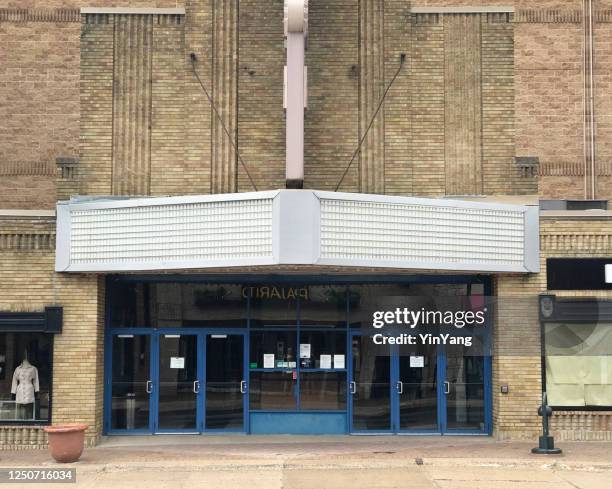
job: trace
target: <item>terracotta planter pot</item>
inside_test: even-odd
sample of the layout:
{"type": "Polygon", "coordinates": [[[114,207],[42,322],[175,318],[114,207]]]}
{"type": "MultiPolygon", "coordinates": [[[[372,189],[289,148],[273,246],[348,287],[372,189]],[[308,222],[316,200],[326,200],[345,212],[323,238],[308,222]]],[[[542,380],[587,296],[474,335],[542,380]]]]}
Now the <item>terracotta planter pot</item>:
{"type": "Polygon", "coordinates": [[[44,429],[48,436],[48,444],[52,456],[57,462],[64,463],[76,462],[80,457],[83,451],[84,445],[84,432],[89,426],[85,424],[65,424],[45,427],[44,429]]]}

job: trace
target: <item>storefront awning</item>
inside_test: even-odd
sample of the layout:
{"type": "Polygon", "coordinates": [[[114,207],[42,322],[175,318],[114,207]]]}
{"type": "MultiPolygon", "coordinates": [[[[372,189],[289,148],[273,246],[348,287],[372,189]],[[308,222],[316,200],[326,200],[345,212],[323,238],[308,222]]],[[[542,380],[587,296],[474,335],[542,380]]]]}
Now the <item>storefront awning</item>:
{"type": "Polygon", "coordinates": [[[456,200],[419,198],[302,190],[279,190],[275,191],[216,195],[151,198],[77,198],[57,204],[56,272],[97,272],[166,270],[286,264],[400,268],[404,269],[487,272],[539,272],[539,228],[538,207],[495,204],[456,200]]]}

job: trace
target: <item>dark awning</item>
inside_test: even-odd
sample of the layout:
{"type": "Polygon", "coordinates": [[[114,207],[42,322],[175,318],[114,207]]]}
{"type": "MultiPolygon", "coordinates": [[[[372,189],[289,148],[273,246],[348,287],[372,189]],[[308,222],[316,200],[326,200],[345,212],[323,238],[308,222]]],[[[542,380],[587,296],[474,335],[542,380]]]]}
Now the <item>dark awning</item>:
{"type": "Polygon", "coordinates": [[[0,332],[31,332],[62,333],[63,315],[63,307],[46,307],[44,311],[40,312],[0,312],[0,332]]]}

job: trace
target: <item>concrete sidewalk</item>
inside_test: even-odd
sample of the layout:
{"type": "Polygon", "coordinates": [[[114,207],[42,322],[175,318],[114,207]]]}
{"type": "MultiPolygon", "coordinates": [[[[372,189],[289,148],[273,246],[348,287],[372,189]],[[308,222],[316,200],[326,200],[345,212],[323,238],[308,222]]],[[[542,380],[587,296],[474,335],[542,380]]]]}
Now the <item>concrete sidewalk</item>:
{"type": "MultiPolygon", "coordinates": [[[[98,447],[87,449],[78,463],[68,465],[76,468],[78,483],[68,487],[149,489],[192,487],[260,489],[329,489],[416,488],[475,488],[496,489],[511,488],[610,489],[612,485],[612,442],[559,443],[564,452],[561,456],[538,456],[530,453],[533,442],[498,442],[487,437],[341,436],[193,436],[111,437],[104,440],[98,447]]],[[[61,467],[52,462],[47,451],[0,451],[0,467],[61,467]]],[[[30,484],[41,489],[48,484],[30,484]]]]}

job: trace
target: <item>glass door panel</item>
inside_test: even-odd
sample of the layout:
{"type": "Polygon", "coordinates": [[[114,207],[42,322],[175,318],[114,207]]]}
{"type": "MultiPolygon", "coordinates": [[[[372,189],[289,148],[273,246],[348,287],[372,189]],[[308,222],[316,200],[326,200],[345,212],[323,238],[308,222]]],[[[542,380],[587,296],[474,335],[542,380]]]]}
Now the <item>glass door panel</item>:
{"type": "Polygon", "coordinates": [[[463,346],[451,346],[446,348],[446,381],[444,385],[444,392],[446,396],[446,425],[448,430],[458,430],[485,431],[485,375],[484,371],[485,357],[472,355],[474,349],[463,346]]]}
{"type": "Polygon", "coordinates": [[[205,410],[205,429],[243,430],[244,424],[244,398],[247,389],[244,372],[244,336],[240,334],[206,334],[206,387],[205,410]]]}
{"type": "Polygon", "coordinates": [[[388,348],[382,348],[374,344],[369,336],[362,336],[354,335],[352,339],[352,380],[350,388],[352,407],[352,431],[371,431],[378,432],[389,431],[391,427],[391,359],[388,348]]]}
{"type": "Polygon", "coordinates": [[[199,386],[197,371],[198,347],[197,335],[175,334],[161,334],[159,340],[158,425],[156,429],[166,431],[195,431],[197,427],[197,405],[199,386]]]}
{"type": "Polygon", "coordinates": [[[423,431],[438,430],[438,414],[437,347],[433,345],[410,346],[402,345],[399,348],[399,378],[397,387],[399,412],[399,430],[416,430],[423,431]]]}
{"type": "Polygon", "coordinates": [[[125,335],[114,335],[112,339],[112,369],[111,392],[111,411],[110,430],[149,430],[151,378],[150,367],[151,340],[149,335],[125,335]]]}

